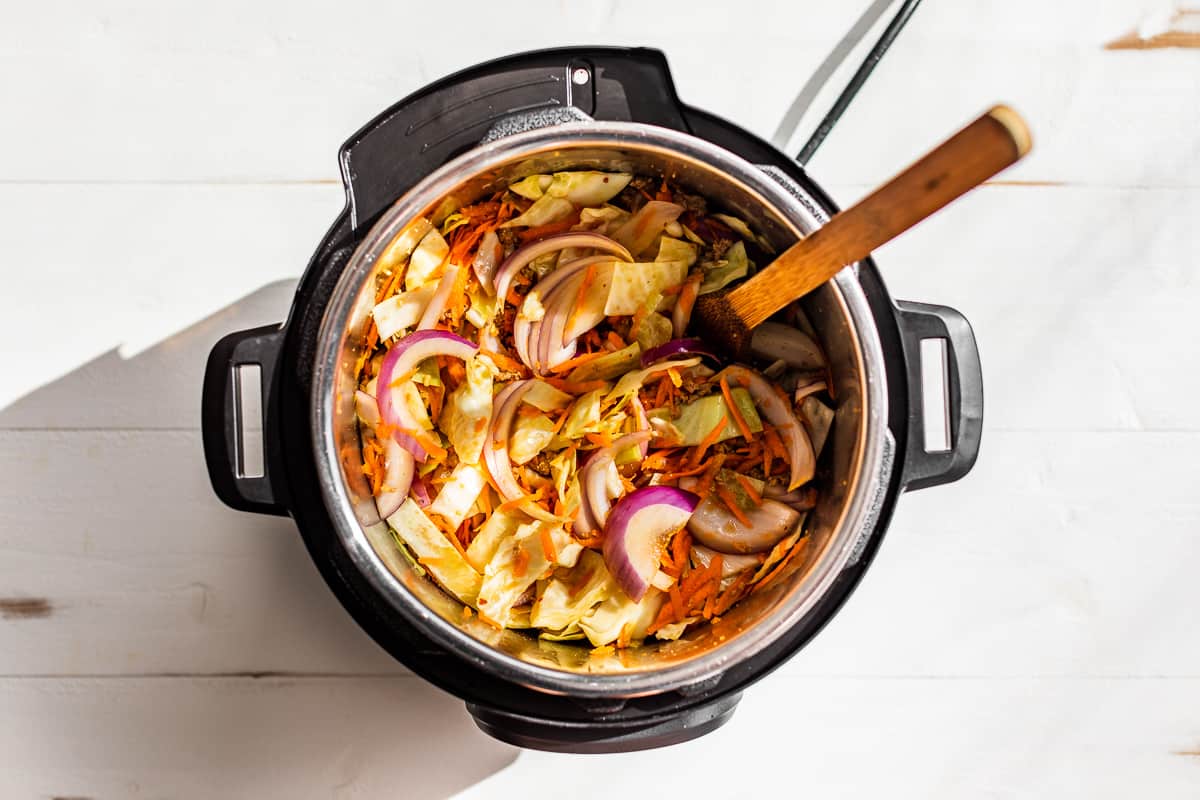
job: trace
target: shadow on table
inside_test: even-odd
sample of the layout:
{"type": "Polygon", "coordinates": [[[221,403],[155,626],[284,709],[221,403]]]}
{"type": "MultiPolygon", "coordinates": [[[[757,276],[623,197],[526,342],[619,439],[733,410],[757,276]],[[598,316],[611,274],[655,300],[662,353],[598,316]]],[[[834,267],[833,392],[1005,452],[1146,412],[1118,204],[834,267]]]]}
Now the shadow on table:
{"type": "MultiPolygon", "coordinates": [[[[78,434],[53,434],[55,495],[92,508],[64,509],[67,515],[88,511],[79,524],[94,527],[96,539],[72,553],[105,589],[83,586],[71,597],[0,598],[0,612],[30,627],[55,621],[59,631],[76,639],[73,653],[51,663],[74,663],[71,673],[131,672],[152,678],[198,676],[178,683],[186,704],[196,685],[222,681],[234,695],[253,684],[264,695],[282,691],[275,702],[251,699],[239,703],[209,686],[210,700],[180,717],[171,696],[156,704],[133,697],[131,726],[121,730],[130,752],[112,755],[131,769],[172,760],[171,752],[208,754],[206,769],[245,769],[245,754],[262,750],[264,741],[304,742],[302,758],[354,760],[357,751],[388,760],[387,773],[407,776],[396,797],[444,797],[475,784],[516,759],[516,751],[478,732],[459,702],[406,672],[355,625],[322,582],[290,520],[234,512],[219,504],[208,483],[199,436],[201,381],[209,349],[225,333],[280,321],[286,314],[294,284],[283,280],[265,287],[129,359],[112,350],[0,409],[0,429],[37,437],[37,430],[77,430],[78,434]],[[138,654],[115,663],[117,646],[138,654]],[[105,642],[116,630],[126,641],[105,642]],[[145,746],[144,760],[132,751],[145,746]],[[342,693],[348,702],[330,701],[342,693]]],[[[38,495],[46,478],[11,461],[13,474],[4,476],[15,496],[38,495]]],[[[73,730],[95,729],[100,738],[113,709],[71,722],[73,730]]],[[[262,754],[282,767],[297,760],[295,753],[262,754]]],[[[333,789],[313,785],[308,789],[321,797],[333,789]]]]}

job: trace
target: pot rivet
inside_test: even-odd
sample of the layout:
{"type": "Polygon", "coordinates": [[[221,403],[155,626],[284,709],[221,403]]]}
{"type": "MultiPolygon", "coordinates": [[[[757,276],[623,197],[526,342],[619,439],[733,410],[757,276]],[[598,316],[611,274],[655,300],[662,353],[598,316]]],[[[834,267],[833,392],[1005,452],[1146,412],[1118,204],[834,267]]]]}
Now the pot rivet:
{"type": "Polygon", "coordinates": [[[576,85],[583,85],[588,83],[590,79],[590,72],[586,69],[581,67],[573,70],[571,78],[573,83],[576,85]]]}

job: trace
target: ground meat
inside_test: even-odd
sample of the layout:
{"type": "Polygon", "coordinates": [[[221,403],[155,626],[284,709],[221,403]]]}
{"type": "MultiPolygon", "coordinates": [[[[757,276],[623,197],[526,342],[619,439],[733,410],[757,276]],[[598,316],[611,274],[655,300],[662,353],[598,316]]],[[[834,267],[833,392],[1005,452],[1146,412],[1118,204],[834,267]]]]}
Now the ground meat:
{"type": "Polygon", "coordinates": [[[497,231],[497,236],[504,249],[504,256],[506,257],[512,254],[519,246],[519,239],[517,231],[512,228],[502,228],[497,231]]]}
{"type": "Polygon", "coordinates": [[[701,215],[707,214],[707,202],[703,197],[696,195],[691,195],[678,190],[675,195],[675,201],[684,207],[685,211],[701,215]]]}
{"type": "Polygon", "coordinates": [[[634,213],[647,202],[646,193],[653,195],[656,183],[655,179],[645,176],[635,176],[625,188],[614,199],[615,204],[634,213]]]}
{"type": "Polygon", "coordinates": [[[689,403],[698,398],[706,396],[717,390],[716,385],[703,378],[684,372],[678,392],[683,403],[689,403]]]}
{"type": "Polygon", "coordinates": [[[705,247],[700,257],[701,261],[715,262],[723,258],[728,249],[733,245],[733,241],[730,239],[718,237],[705,247]]]}
{"type": "Polygon", "coordinates": [[[543,477],[551,477],[550,463],[551,459],[547,453],[541,451],[525,465],[543,477]]]}

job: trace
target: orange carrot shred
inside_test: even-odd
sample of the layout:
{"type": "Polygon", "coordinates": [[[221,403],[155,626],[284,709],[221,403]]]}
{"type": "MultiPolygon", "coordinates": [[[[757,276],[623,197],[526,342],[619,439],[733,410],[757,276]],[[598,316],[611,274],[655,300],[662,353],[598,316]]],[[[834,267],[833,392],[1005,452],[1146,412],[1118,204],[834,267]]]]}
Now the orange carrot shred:
{"type": "Polygon", "coordinates": [[[540,539],[544,557],[547,562],[553,565],[557,560],[557,552],[550,534],[550,528],[543,525],[540,529],[540,539]]]}
{"type": "Polygon", "coordinates": [[[742,487],[753,502],[757,505],[761,505],[763,501],[763,497],[755,487],[748,477],[739,473],[735,477],[738,482],[742,487]]]}
{"type": "Polygon", "coordinates": [[[735,422],[743,437],[748,441],[753,441],[754,436],[739,408],[734,401],[731,392],[727,379],[723,375],[720,380],[720,386],[722,394],[735,422]]]}
{"type": "Polygon", "coordinates": [[[694,449],[689,460],[690,466],[696,466],[702,461],[709,447],[716,443],[727,424],[728,420],[726,416],[722,414],[722,417],[714,427],[694,449]]]}
{"type": "Polygon", "coordinates": [[[724,486],[719,483],[715,486],[715,492],[720,499],[728,508],[737,520],[747,527],[751,527],[751,522],[744,512],[737,503],[731,492],[724,486]]]}

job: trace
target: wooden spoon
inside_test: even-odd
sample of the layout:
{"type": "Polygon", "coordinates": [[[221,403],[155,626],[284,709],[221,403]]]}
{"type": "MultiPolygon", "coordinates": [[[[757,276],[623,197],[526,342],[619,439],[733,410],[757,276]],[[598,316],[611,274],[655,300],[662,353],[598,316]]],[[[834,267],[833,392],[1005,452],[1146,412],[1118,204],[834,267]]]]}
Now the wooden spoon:
{"type": "Polygon", "coordinates": [[[742,358],[748,355],[752,329],[780,309],[833,278],[841,269],[868,256],[871,252],[1023,157],[1031,148],[1031,136],[1022,118],[1008,106],[996,106],[852,207],[834,216],[827,224],[796,243],[750,279],[728,292],[704,295],[697,301],[692,320],[693,329],[707,340],[742,358]]]}

